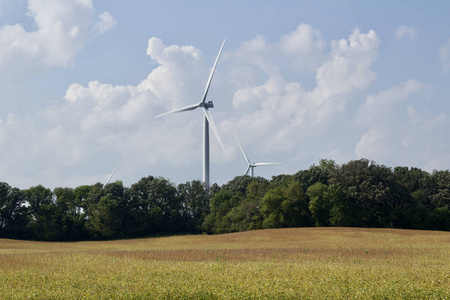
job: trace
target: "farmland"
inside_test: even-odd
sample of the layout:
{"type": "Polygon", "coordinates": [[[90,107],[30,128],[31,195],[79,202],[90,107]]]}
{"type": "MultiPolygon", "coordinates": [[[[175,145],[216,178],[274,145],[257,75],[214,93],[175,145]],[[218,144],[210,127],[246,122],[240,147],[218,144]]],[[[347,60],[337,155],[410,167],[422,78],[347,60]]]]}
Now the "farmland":
{"type": "Polygon", "coordinates": [[[200,298],[207,299],[292,299],[296,298],[327,299],[378,299],[382,298],[393,299],[446,299],[450,298],[450,232],[388,229],[322,228],[293,228],[261,230],[219,235],[190,235],[114,241],[62,243],[34,242],[0,239],[0,262],[2,273],[0,280],[0,299],[83,299],[159,299],[163,298],[172,299],[200,298]]]}

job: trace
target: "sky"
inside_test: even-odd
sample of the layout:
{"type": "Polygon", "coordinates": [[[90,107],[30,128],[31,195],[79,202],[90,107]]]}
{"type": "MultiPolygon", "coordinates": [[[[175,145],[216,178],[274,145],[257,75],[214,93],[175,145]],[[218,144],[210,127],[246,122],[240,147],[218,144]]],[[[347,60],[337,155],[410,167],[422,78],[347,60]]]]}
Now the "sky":
{"type": "Polygon", "coordinates": [[[210,110],[227,153],[223,152],[215,136],[211,134],[211,182],[221,185],[244,173],[248,167],[236,141],[237,134],[251,162],[280,162],[284,165],[257,167],[254,174],[269,179],[280,174],[293,174],[325,159],[332,159],[338,164],[364,158],[389,167],[403,166],[420,168],[429,172],[450,169],[450,1],[402,1],[248,0],[210,1],[202,0],[130,1],[106,0],[0,0],[0,182],[24,189],[41,184],[48,188],[81,186],[105,182],[115,167],[120,164],[111,181],[121,180],[127,187],[149,175],[167,178],[175,184],[202,179],[202,112],[197,110],[159,118],[153,117],[166,111],[197,103],[201,100],[209,74],[222,42],[226,40],[208,95],[214,106],[210,110]]]}

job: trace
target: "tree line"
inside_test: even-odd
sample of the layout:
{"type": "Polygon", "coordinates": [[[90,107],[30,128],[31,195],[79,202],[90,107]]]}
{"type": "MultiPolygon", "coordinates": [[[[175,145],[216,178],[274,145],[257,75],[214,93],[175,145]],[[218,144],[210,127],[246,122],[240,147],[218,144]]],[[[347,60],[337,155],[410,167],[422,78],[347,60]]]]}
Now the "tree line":
{"type": "Polygon", "coordinates": [[[189,234],[204,233],[213,234],[269,228],[327,226],[397,228],[440,230],[450,230],[450,171],[434,171],[430,173],[417,168],[400,167],[390,168],[365,159],[359,159],[339,166],[333,160],[321,160],[319,164],[291,175],[275,176],[270,180],[259,177],[239,176],[221,186],[214,183],[206,194],[201,181],[196,180],[177,185],[164,178],[151,176],[143,178],[128,188],[120,180],[104,186],[100,183],[73,188],[61,187],[51,190],[40,185],[24,190],[12,187],[5,183],[0,183],[0,238],[52,241],[72,241],[132,238],[168,234],[189,234]]]}

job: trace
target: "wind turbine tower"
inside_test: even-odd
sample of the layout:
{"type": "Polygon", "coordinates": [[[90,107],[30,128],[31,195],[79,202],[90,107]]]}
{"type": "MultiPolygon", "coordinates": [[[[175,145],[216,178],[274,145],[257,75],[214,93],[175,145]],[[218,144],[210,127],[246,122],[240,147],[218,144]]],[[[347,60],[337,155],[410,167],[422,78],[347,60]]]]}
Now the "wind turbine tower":
{"type": "Polygon", "coordinates": [[[203,112],[203,180],[206,190],[208,190],[210,185],[210,161],[209,130],[210,125],[221,147],[225,154],[227,154],[219,135],[211,115],[209,109],[214,107],[213,102],[211,101],[206,102],[206,100],[209,89],[217,64],[223,48],[226,40],[224,40],[215,61],[208,80],[203,95],[200,102],[198,103],[174,110],[155,116],[155,118],[161,117],[170,114],[193,110],[201,108],[203,112]]]}

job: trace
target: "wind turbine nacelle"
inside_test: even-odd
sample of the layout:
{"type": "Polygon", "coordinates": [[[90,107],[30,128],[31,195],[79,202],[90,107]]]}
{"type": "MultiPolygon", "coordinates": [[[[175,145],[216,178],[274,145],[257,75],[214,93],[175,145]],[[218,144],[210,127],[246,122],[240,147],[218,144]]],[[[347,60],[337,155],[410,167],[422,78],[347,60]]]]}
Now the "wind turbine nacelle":
{"type": "Polygon", "coordinates": [[[205,108],[210,109],[208,108],[213,108],[214,106],[212,101],[209,101],[205,103],[205,108]]]}

